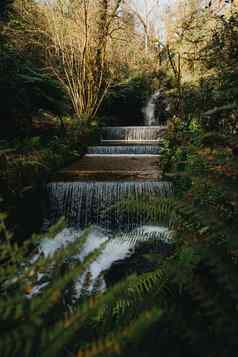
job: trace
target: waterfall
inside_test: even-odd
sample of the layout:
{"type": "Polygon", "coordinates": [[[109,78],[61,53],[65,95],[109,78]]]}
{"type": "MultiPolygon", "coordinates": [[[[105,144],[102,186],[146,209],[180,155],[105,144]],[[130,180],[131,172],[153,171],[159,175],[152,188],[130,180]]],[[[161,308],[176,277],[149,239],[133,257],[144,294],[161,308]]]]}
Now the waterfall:
{"type": "MultiPolygon", "coordinates": [[[[92,293],[93,289],[97,286],[97,291],[102,291],[106,289],[106,284],[104,279],[102,273],[109,269],[114,262],[117,261],[123,260],[128,257],[133,253],[133,249],[129,241],[123,240],[119,238],[109,238],[105,232],[101,231],[97,228],[94,228],[94,231],[89,238],[85,247],[88,253],[84,255],[86,256],[92,252],[106,242],[107,242],[105,248],[101,253],[96,260],[92,262],[86,271],[76,280],[75,284],[76,300],[80,297],[86,281],[90,278],[90,284],[86,286],[87,293],[92,293]]],[[[85,253],[83,250],[83,254],[85,253]]]]}
{"type": "Polygon", "coordinates": [[[146,106],[143,110],[145,118],[145,124],[149,126],[158,125],[159,123],[159,121],[157,117],[156,119],[155,112],[156,106],[156,102],[160,96],[161,94],[161,90],[159,90],[153,94],[150,98],[146,106]]]}
{"type": "Polygon", "coordinates": [[[88,150],[88,154],[91,155],[159,155],[160,153],[160,149],[158,145],[133,145],[129,146],[125,145],[126,146],[99,146],[89,147],[88,150]]]}
{"type": "MultiPolygon", "coordinates": [[[[162,126],[152,126],[156,99],[159,94],[157,92],[151,99],[147,107],[149,127],[106,127],[102,129],[101,146],[88,147],[88,155],[69,169],[71,177],[75,169],[79,176],[85,173],[104,171],[106,181],[101,182],[96,175],[98,181],[56,182],[47,185],[48,208],[45,220],[46,228],[64,215],[68,226],[55,236],[57,237],[41,240],[38,251],[31,261],[35,262],[42,255],[46,257],[52,256],[56,251],[61,250],[80,239],[84,228],[90,226],[90,232],[80,251],[75,251],[73,256],[67,257],[67,264],[81,264],[88,255],[102,248],[97,258],[87,266],[87,269],[72,282],[74,294],[71,300],[77,302],[83,291],[88,295],[96,290],[103,291],[106,287],[106,283],[102,274],[114,263],[131,256],[140,242],[150,239],[160,240],[167,244],[170,240],[170,235],[167,228],[158,226],[156,212],[147,216],[142,204],[148,205],[149,201],[155,198],[172,196],[172,187],[169,182],[154,182],[154,172],[157,168],[158,158],[160,154],[160,148],[158,144],[166,128],[162,126]],[[152,181],[130,181],[138,171],[139,176],[152,181]],[[120,181],[119,172],[126,173],[128,167],[127,182],[120,181]],[[129,211],[126,207],[128,200],[133,199],[134,210],[129,211]],[[116,182],[113,175],[115,171],[117,172],[116,182]]],[[[38,293],[47,286],[54,275],[48,272],[38,274],[37,283],[29,297],[38,293]]]]}
{"type": "Polygon", "coordinates": [[[152,126],[148,127],[107,127],[103,128],[102,133],[102,142],[133,142],[139,142],[137,143],[144,142],[159,142],[161,135],[165,129],[165,127],[161,126],[152,126]]]}
{"type": "MultiPolygon", "coordinates": [[[[121,261],[132,255],[135,249],[135,245],[131,243],[131,239],[121,236],[113,238],[109,238],[104,232],[94,228],[94,230],[89,238],[85,247],[87,250],[85,255],[84,249],[80,255],[80,258],[85,257],[96,249],[100,247],[101,244],[108,242],[105,248],[99,256],[77,280],[75,284],[76,298],[80,297],[85,281],[87,280],[87,276],[90,276],[91,284],[87,287],[87,291],[91,294],[96,285],[98,290],[103,291],[107,287],[104,279],[102,273],[109,269],[115,261],[121,261]]],[[[161,239],[167,240],[167,244],[171,243],[169,230],[165,227],[153,226],[146,226],[131,231],[131,235],[136,235],[137,243],[152,238],[159,240],[161,239]]]]}
{"type": "Polygon", "coordinates": [[[62,216],[65,216],[70,224],[74,226],[83,227],[93,224],[109,229],[113,229],[118,231],[130,229],[139,225],[149,224],[145,216],[140,213],[133,215],[123,214],[120,204],[126,199],[133,198],[138,204],[143,202],[143,197],[148,197],[149,200],[159,196],[169,196],[172,192],[171,184],[167,182],[78,182],[62,183],[53,183],[48,185],[49,204],[50,210],[49,215],[49,219],[52,223],[62,216]]]}

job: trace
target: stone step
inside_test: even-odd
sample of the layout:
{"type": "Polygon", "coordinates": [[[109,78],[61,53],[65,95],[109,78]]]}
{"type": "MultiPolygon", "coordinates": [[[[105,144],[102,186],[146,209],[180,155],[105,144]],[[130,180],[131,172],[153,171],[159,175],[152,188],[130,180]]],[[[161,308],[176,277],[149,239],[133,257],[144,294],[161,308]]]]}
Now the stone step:
{"type": "Polygon", "coordinates": [[[81,159],[77,161],[70,166],[59,172],[50,179],[53,181],[118,181],[122,180],[126,181],[133,180],[151,181],[160,179],[161,175],[159,168],[160,158],[158,145],[167,128],[166,126],[156,126],[152,127],[104,127],[102,130],[102,136],[101,145],[97,149],[90,147],[88,153],[81,159]],[[142,149],[142,145],[147,148],[142,149]],[[132,148],[134,145],[134,153],[132,148]]]}
{"type": "Polygon", "coordinates": [[[87,154],[88,155],[158,155],[160,152],[160,147],[157,145],[128,145],[106,146],[100,145],[102,146],[94,146],[88,147],[87,154]]]}
{"type": "Polygon", "coordinates": [[[119,156],[113,156],[86,156],[74,163],[70,166],[59,172],[50,180],[55,181],[87,180],[111,181],[120,180],[146,180],[150,181],[159,179],[160,175],[159,170],[159,155],[139,156],[135,155],[119,156]]]}
{"type": "Polygon", "coordinates": [[[151,182],[153,181],[157,181],[161,179],[161,174],[158,170],[150,171],[149,170],[143,171],[128,171],[114,170],[109,172],[103,171],[72,171],[66,170],[61,172],[51,177],[50,182],[70,182],[79,181],[86,182],[84,181],[101,182],[105,182],[134,181],[143,181],[143,182],[147,181],[151,182]]]}

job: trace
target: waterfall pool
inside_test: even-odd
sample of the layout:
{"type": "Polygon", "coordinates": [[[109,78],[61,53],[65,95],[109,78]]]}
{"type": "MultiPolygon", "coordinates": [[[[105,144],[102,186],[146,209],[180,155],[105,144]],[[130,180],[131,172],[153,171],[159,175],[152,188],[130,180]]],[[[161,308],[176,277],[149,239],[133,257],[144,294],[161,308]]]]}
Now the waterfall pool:
{"type": "MultiPolygon", "coordinates": [[[[106,288],[106,284],[103,273],[109,270],[114,263],[119,262],[133,255],[137,247],[142,243],[151,239],[157,239],[169,245],[172,241],[171,234],[166,227],[145,225],[132,230],[126,234],[119,234],[115,235],[112,231],[108,231],[100,227],[92,226],[90,229],[86,240],[80,249],[75,251],[71,257],[67,257],[67,264],[72,264],[83,263],[88,256],[99,249],[99,253],[95,259],[87,267],[85,271],[74,280],[73,285],[74,296],[72,298],[75,302],[80,298],[82,291],[91,294],[95,289],[99,292],[103,292],[106,288]]],[[[55,253],[61,251],[81,238],[83,232],[80,229],[72,228],[65,228],[53,238],[46,238],[39,243],[37,254],[33,256],[31,261],[35,262],[42,256],[46,258],[53,257],[55,253]]],[[[38,278],[36,284],[28,296],[29,298],[40,293],[42,289],[49,285],[51,280],[51,275],[48,271],[44,273],[38,273],[38,278]]],[[[55,269],[52,264],[52,271],[55,269]]]]}

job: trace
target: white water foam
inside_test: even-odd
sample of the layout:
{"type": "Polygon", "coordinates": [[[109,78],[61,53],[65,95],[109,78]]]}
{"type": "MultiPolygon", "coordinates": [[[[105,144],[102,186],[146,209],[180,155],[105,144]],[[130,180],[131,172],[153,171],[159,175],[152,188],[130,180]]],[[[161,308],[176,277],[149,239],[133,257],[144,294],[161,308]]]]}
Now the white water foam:
{"type": "MultiPolygon", "coordinates": [[[[116,238],[114,239],[110,239],[103,250],[100,254],[96,259],[96,260],[92,262],[86,271],[79,278],[76,282],[75,286],[76,294],[76,298],[80,297],[83,289],[86,289],[88,293],[92,293],[93,289],[97,286],[97,291],[103,292],[106,288],[106,284],[103,278],[102,273],[109,269],[114,262],[122,260],[131,255],[133,251],[131,247],[130,242],[126,241],[123,242],[120,238],[116,238]],[[90,282],[85,288],[85,283],[89,276],[90,282]]],[[[104,244],[105,240],[101,238],[101,242],[104,244]]],[[[95,237],[96,241],[98,238],[96,235],[95,237]]]]}
{"type": "Polygon", "coordinates": [[[133,233],[141,235],[142,238],[142,242],[143,240],[156,239],[164,242],[167,244],[173,243],[173,232],[166,227],[162,226],[154,225],[144,225],[134,230],[133,233]]]}
{"type": "Polygon", "coordinates": [[[39,249],[41,254],[45,257],[52,257],[58,250],[62,249],[75,241],[79,236],[80,235],[80,231],[72,228],[65,228],[52,239],[48,239],[48,238],[41,241],[39,249]]]}
{"type": "Polygon", "coordinates": [[[85,252],[89,253],[93,251],[92,248],[98,249],[100,245],[108,241],[105,247],[99,255],[96,260],[91,263],[86,272],[83,273],[76,282],[75,286],[76,294],[76,298],[79,298],[83,290],[90,294],[94,289],[96,285],[97,289],[97,292],[106,290],[106,284],[102,274],[110,268],[112,264],[118,261],[121,261],[131,256],[134,252],[137,245],[146,240],[157,238],[166,242],[167,243],[171,242],[171,237],[168,228],[160,226],[141,226],[131,232],[131,233],[137,236],[136,244],[132,244],[131,239],[125,235],[110,239],[102,233],[99,229],[94,231],[94,233],[87,241],[83,250],[83,257],[86,257],[85,252]],[[89,285],[88,282],[88,277],[89,279],[89,285]]]}
{"type": "MultiPolygon", "coordinates": [[[[169,232],[167,228],[159,226],[143,226],[136,229],[131,232],[132,234],[136,234],[137,238],[136,244],[131,245],[131,238],[125,238],[124,240],[122,235],[112,239],[110,232],[109,234],[104,230],[99,227],[94,226],[89,233],[88,237],[78,253],[77,252],[71,257],[76,261],[82,263],[88,255],[94,252],[102,246],[102,250],[98,256],[76,280],[74,283],[75,294],[74,299],[79,299],[83,291],[89,294],[96,288],[98,293],[106,290],[106,284],[102,274],[111,267],[113,263],[123,260],[133,254],[137,244],[153,237],[154,238],[157,233],[159,240],[162,232],[163,233],[169,232]]],[[[50,239],[48,238],[41,241],[39,247],[39,253],[34,257],[34,261],[38,259],[40,255],[46,257],[51,257],[59,250],[63,249],[80,238],[80,230],[66,228],[59,233],[54,238],[50,239]]],[[[40,293],[51,281],[46,281],[46,273],[39,273],[38,275],[37,282],[28,297],[29,298],[40,293]]]]}

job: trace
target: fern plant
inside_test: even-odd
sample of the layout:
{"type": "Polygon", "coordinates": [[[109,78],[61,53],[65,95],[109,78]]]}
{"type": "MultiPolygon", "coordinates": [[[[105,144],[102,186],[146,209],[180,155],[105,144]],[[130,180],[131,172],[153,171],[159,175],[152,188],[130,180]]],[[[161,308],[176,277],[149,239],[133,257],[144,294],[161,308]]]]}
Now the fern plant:
{"type": "MultiPolygon", "coordinates": [[[[29,254],[37,243],[45,237],[35,235],[32,239],[22,246],[20,246],[12,241],[12,235],[7,231],[4,221],[5,216],[1,215],[0,235],[1,235],[0,259],[1,263],[0,275],[1,297],[0,305],[1,317],[1,333],[0,346],[1,356],[13,356],[22,355],[26,356],[39,355],[44,355],[45,351],[51,344],[52,336],[56,334],[62,327],[65,322],[73,312],[70,309],[70,303],[66,301],[67,292],[75,279],[86,270],[87,266],[95,259],[99,252],[99,250],[90,255],[81,263],[73,264],[72,262],[70,268],[66,268],[66,261],[68,257],[80,250],[87,238],[88,232],[86,231],[80,235],[80,239],[77,239],[62,250],[57,251],[51,256],[43,257],[38,254],[33,259],[29,259],[29,254]],[[38,277],[44,276],[45,281],[42,283],[38,277]],[[51,333],[48,333],[49,326],[51,333]]],[[[57,225],[51,228],[47,234],[47,239],[55,237],[57,233],[63,229],[64,222],[60,221],[57,225]]],[[[57,342],[58,350],[64,350],[65,346],[58,339],[57,342]]]]}
{"type": "MultiPolygon", "coordinates": [[[[1,356],[62,356],[75,354],[81,356],[117,355],[128,344],[140,335],[144,325],[150,325],[155,318],[161,316],[161,309],[149,306],[146,310],[141,309],[144,303],[144,298],[150,296],[155,290],[156,284],[163,279],[164,273],[159,270],[140,277],[134,276],[110,289],[104,294],[97,294],[96,286],[92,297],[81,296],[76,300],[72,298],[74,291],[73,283],[77,277],[87,271],[87,267],[97,258],[105,244],[89,255],[81,262],[68,261],[70,257],[79,252],[88,238],[89,230],[87,230],[65,247],[46,257],[34,252],[39,242],[45,239],[54,239],[64,228],[64,220],[60,221],[47,232],[45,236],[34,235],[31,240],[21,246],[14,242],[4,223],[5,216],[1,215],[1,223],[0,227],[1,241],[0,256],[1,264],[0,275],[1,297],[0,301],[1,321],[1,327],[0,350],[1,356]]],[[[89,278],[84,284],[91,283],[89,278]]]]}
{"type": "MultiPolygon", "coordinates": [[[[69,355],[86,356],[129,356],[133,354],[151,356],[155,353],[152,338],[158,339],[157,351],[161,354],[166,352],[168,356],[180,356],[185,355],[199,357],[204,355],[235,356],[236,346],[237,327],[235,323],[238,285],[236,277],[237,271],[236,239],[225,235],[220,226],[214,225],[213,217],[206,217],[199,201],[192,198],[189,192],[190,202],[185,194],[184,200],[170,197],[162,201],[154,199],[150,204],[148,215],[154,217],[156,212],[158,218],[167,223],[173,234],[174,249],[169,257],[155,263],[149,272],[135,273],[109,288],[105,293],[82,297],[77,301],[70,301],[69,294],[73,293],[72,283],[77,276],[87,270],[88,264],[95,259],[100,250],[87,257],[83,264],[72,264],[68,270],[64,261],[81,247],[86,239],[88,232],[64,249],[47,258],[40,258],[30,265],[25,255],[40,237],[34,236],[32,241],[23,248],[11,243],[11,239],[2,222],[1,233],[3,240],[1,261],[5,262],[1,271],[1,284],[2,298],[0,306],[1,310],[1,356],[12,356],[22,354],[26,356],[65,356],[69,355]],[[41,289],[39,294],[26,299],[27,294],[31,296],[38,272],[47,271],[51,283],[41,289]]],[[[143,240],[143,232],[135,230],[131,236],[122,235],[122,239],[131,239],[131,244],[143,240]]],[[[214,199],[220,200],[220,195],[215,194],[204,203],[204,207],[214,207],[214,199]]],[[[145,236],[144,240],[156,249],[155,240],[145,236]]],[[[55,227],[49,231],[48,236],[52,237],[58,232],[55,227]]],[[[63,229],[63,222],[59,222],[58,229],[63,229]]],[[[132,199],[126,209],[133,207],[132,199]]],[[[235,218],[229,217],[230,223],[235,218]]]]}

